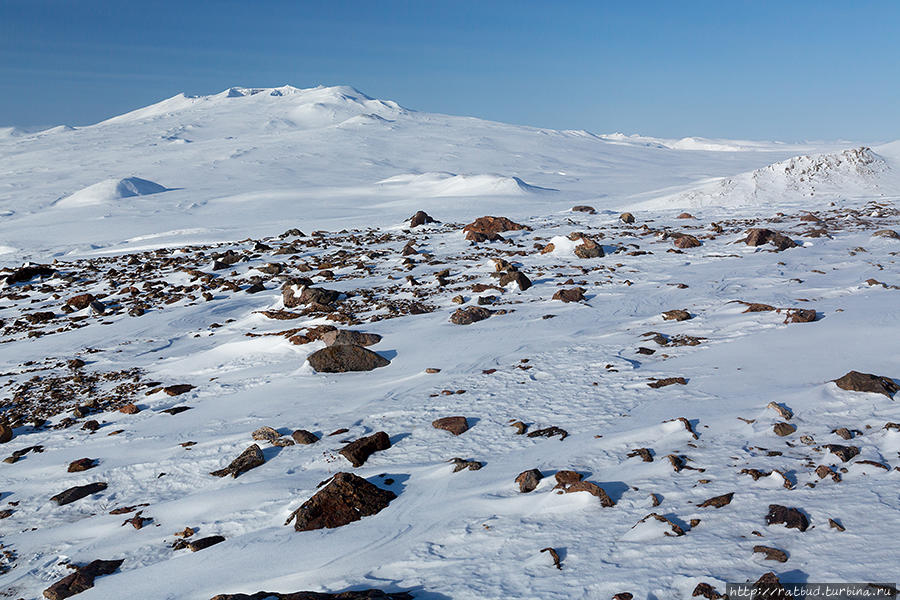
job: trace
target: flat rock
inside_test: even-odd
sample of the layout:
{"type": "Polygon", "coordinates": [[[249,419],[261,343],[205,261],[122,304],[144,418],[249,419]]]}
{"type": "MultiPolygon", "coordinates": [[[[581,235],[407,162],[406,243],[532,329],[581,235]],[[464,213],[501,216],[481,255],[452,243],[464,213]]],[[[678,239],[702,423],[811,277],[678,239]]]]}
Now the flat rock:
{"type": "Polygon", "coordinates": [[[747,231],[748,236],[738,241],[738,243],[742,242],[749,246],[759,246],[767,244],[771,244],[776,247],[776,251],[782,251],[799,245],[783,234],[769,229],[761,228],[752,228],[747,231]]]}
{"type": "Polygon", "coordinates": [[[211,546],[225,541],[224,537],[220,535],[214,535],[195,540],[186,544],[187,548],[192,552],[196,552],[202,550],[211,546]]]}
{"type": "Polygon", "coordinates": [[[106,482],[96,482],[84,485],[72,487],[52,497],[51,500],[60,506],[65,505],[101,491],[107,489],[108,485],[106,482]]]}
{"type": "Polygon", "coordinates": [[[284,525],[294,521],[295,531],[305,531],[326,528],[336,528],[375,514],[387,507],[397,496],[393,492],[379,488],[366,480],[351,473],[341,472],[335,475],[309,499],[290,515],[284,525]]]}
{"type": "Polygon", "coordinates": [[[296,430],[291,434],[291,438],[298,444],[305,445],[316,443],[320,438],[311,432],[306,430],[296,430]]]}
{"type": "Polygon", "coordinates": [[[760,553],[765,555],[765,560],[772,560],[784,563],[789,559],[785,551],[772,547],[757,545],[753,549],[753,553],[760,553]]]}
{"type": "Polygon", "coordinates": [[[797,426],[787,423],[783,422],[779,422],[773,426],[773,430],[776,435],[783,437],[793,434],[797,430],[797,426]]]}
{"type": "Polygon", "coordinates": [[[709,507],[720,508],[727,505],[731,503],[735,492],[733,492],[710,498],[697,506],[703,508],[709,507]]]}
{"type": "Polygon", "coordinates": [[[458,325],[466,325],[481,321],[490,317],[494,311],[478,306],[473,306],[465,308],[457,309],[450,317],[451,322],[458,325]]]}
{"type": "Polygon", "coordinates": [[[340,450],[340,454],[349,460],[354,467],[361,467],[366,461],[374,452],[384,450],[390,448],[391,444],[388,436],[385,432],[381,431],[374,434],[356,440],[348,444],[340,450]]]}
{"type": "Polygon", "coordinates": [[[334,330],[323,333],[319,339],[324,342],[326,346],[341,345],[345,345],[368,346],[376,344],[381,341],[382,336],[374,333],[365,333],[353,330],[334,330]]]}
{"type": "Polygon", "coordinates": [[[454,435],[459,435],[467,431],[469,427],[467,419],[463,416],[453,416],[440,418],[431,423],[434,428],[448,431],[454,435]]]}
{"type": "Polygon", "coordinates": [[[325,347],[311,354],[306,358],[315,371],[322,373],[335,373],[368,371],[389,365],[390,361],[378,354],[361,346],[348,344],[342,344],[325,347]]]}
{"type": "Polygon", "coordinates": [[[584,301],[584,289],[580,287],[558,290],[552,297],[553,300],[559,300],[566,303],[584,301]]]}
{"type": "Polygon", "coordinates": [[[662,315],[664,320],[684,321],[692,318],[692,315],[686,310],[680,309],[676,309],[663,312],[662,315]]]}

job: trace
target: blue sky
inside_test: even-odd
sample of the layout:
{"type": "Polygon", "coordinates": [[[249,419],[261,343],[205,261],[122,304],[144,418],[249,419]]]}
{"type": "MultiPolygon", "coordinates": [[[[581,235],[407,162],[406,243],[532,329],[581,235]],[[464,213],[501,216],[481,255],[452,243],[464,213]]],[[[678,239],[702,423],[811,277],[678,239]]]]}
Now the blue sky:
{"type": "Polygon", "coordinates": [[[350,84],[371,96],[394,100],[413,109],[464,115],[545,127],[679,137],[688,135],[764,139],[847,139],[876,142],[900,138],[900,2],[759,1],[609,2],[404,1],[354,2],[252,1],[0,0],[0,125],[85,125],[177,94],[211,94],[232,86],[350,84]]]}

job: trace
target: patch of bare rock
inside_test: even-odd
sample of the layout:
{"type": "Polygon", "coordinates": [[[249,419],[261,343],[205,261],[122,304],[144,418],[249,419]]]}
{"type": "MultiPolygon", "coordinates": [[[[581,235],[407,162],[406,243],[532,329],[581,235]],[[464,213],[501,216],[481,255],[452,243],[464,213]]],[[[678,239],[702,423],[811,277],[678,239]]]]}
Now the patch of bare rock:
{"type": "Polygon", "coordinates": [[[285,523],[286,526],[293,521],[295,530],[299,532],[325,528],[336,528],[376,514],[388,506],[397,496],[389,490],[385,490],[352,473],[341,472],[336,474],[309,499],[305,502],[289,516],[285,523]]]}

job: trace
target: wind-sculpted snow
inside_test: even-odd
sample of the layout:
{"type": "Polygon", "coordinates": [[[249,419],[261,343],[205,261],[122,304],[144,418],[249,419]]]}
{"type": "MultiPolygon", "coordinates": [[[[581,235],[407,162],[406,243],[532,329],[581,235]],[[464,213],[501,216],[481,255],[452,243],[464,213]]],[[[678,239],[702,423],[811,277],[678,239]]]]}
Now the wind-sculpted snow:
{"type": "Polygon", "coordinates": [[[151,181],[135,177],[129,177],[119,180],[111,179],[100,182],[78,191],[57,201],[54,206],[61,207],[77,207],[111,203],[127,198],[156,194],[167,191],[166,187],[151,181]]]}

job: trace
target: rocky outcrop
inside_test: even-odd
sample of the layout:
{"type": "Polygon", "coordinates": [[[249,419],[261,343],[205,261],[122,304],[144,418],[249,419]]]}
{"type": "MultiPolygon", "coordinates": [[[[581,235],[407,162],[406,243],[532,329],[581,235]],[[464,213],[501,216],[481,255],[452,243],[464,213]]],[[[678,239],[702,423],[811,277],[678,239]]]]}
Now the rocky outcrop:
{"type": "Polygon", "coordinates": [[[351,473],[341,472],[335,475],[308,500],[292,513],[284,524],[288,526],[293,520],[295,530],[299,532],[325,528],[336,528],[376,514],[388,506],[397,497],[393,492],[379,488],[366,480],[351,473]]]}

